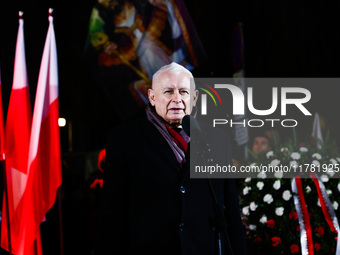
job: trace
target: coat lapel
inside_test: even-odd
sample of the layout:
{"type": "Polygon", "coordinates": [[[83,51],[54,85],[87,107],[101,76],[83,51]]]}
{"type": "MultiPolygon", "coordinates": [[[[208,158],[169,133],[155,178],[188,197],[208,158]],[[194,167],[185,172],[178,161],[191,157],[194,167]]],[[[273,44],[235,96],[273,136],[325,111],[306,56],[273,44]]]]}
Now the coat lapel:
{"type": "Polygon", "coordinates": [[[178,163],[175,155],[171,149],[169,145],[161,134],[157,129],[151,122],[146,119],[143,123],[143,132],[146,136],[146,140],[150,145],[156,151],[158,155],[164,159],[165,163],[167,163],[173,165],[175,170],[180,171],[181,169],[179,163],[178,163]]]}

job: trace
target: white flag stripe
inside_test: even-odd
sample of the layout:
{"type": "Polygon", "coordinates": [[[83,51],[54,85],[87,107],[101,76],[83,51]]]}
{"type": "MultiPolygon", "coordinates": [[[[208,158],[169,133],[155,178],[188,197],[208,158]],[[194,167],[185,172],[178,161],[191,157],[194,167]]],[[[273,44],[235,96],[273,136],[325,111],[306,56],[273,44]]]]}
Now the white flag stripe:
{"type": "Polygon", "coordinates": [[[58,95],[58,80],[57,69],[55,72],[52,67],[51,69],[49,64],[57,66],[56,45],[53,26],[53,17],[49,16],[49,27],[43,53],[41,65],[39,75],[36,96],[35,100],[31,133],[29,154],[28,161],[28,175],[30,170],[30,166],[37,154],[42,119],[46,116],[47,112],[44,112],[49,109],[50,103],[57,99],[58,95]],[[46,84],[47,81],[54,85],[52,90],[49,88],[49,84],[46,84]],[[49,89],[49,93],[47,94],[45,89],[49,89]],[[53,49],[54,53],[51,53],[51,49],[53,49]],[[47,79],[49,74],[50,79],[47,79]]]}
{"type": "Polygon", "coordinates": [[[322,147],[323,138],[322,133],[321,127],[319,114],[317,113],[315,113],[315,115],[313,125],[312,137],[314,137],[316,143],[318,148],[321,149],[322,147]]]}
{"type": "Polygon", "coordinates": [[[23,30],[24,25],[24,21],[21,19],[19,19],[19,26],[17,38],[16,50],[15,59],[14,70],[13,85],[13,89],[20,89],[28,86],[27,77],[26,64],[25,53],[24,34],[23,30]]]}
{"type": "MultiPolygon", "coordinates": [[[[50,90],[50,104],[56,99],[58,98],[58,83],[59,85],[58,78],[58,66],[57,55],[56,44],[54,26],[49,26],[51,27],[50,42],[50,48],[51,46],[50,55],[50,63],[55,66],[54,67],[50,69],[49,77],[50,79],[49,81],[51,86],[54,88],[50,90]]],[[[51,16],[49,17],[50,23],[53,23],[53,17],[51,16]]]]}
{"type": "Polygon", "coordinates": [[[27,184],[27,181],[28,175],[14,168],[10,168],[12,177],[12,190],[11,190],[13,197],[13,205],[15,211],[20,201],[21,200],[27,184]]]}

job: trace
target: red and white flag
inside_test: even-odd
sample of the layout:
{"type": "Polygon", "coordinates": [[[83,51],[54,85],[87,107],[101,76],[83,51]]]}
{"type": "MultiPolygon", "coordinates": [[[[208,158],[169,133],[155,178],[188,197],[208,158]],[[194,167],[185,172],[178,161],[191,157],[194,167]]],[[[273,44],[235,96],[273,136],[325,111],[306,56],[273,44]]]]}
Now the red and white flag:
{"type": "Polygon", "coordinates": [[[323,140],[322,131],[321,127],[320,118],[318,113],[315,113],[314,121],[313,124],[313,128],[311,138],[312,136],[312,141],[316,142],[317,148],[321,149],[322,148],[323,140]]]}
{"type": "Polygon", "coordinates": [[[30,139],[27,171],[28,177],[26,189],[24,195],[24,201],[23,208],[25,215],[21,218],[20,229],[20,242],[17,254],[26,255],[26,251],[35,246],[35,241],[39,235],[39,227],[45,215],[55,202],[57,191],[62,182],[61,167],[60,137],[58,124],[59,112],[58,83],[57,53],[53,22],[53,17],[49,15],[49,27],[44,48],[40,69],[36,94],[34,108],[30,139]]]}
{"type": "Polygon", "coordinates": [[[5,147],[4,138],[4,123],[3,112],[2,95],[2,91],[1,74],[1,69],[0,71],[0,152],[1,156],[3,155],[4,151],[4,145],[5,147]]]}
{"type": "MultiPolygon", "coordinates": [[[[24,35],[24,21],[20,17],[17,38],[12,87],[6,122],[5,131],[6,135],[5,140],[5,147],[7,190],[7,197],[4,193],[2,216],[1,233],[1,247],[9,251],[8,238],[8,219],[10,224],[11,242],[12,253],[16,254],[19,242],[20,226],[20,219],[24,213],[23,210],[23,196],[27,182],[27,167],[28,153],[32,116],[32,112],[30,100],[26,67],[24,35]],[[5,202],[8,197],[8,203],[5,202]]],[[[35,253],[26,253],[30,255],[35,253]]],[[[3,139],[1,134],[1,140],[3,139]]]]}

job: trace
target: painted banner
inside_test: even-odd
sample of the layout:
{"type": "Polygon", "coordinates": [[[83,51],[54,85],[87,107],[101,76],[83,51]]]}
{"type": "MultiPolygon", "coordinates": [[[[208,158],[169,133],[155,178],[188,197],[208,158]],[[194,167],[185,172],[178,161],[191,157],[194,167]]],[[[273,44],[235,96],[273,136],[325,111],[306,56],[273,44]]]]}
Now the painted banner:
{"type": "Polygon", "coordinates": [[[101,87],[114,108],[121,114],[122,120],[130,116],[148,103],[147,91],[151,85],[152,75],[163,65],[176,61],[190,70],[196,69],[205,58],[204,51],[193,24],[182,0],[164,0],[160,1],[150,0],[98,0],[93,8],[90,20],[88,38],[85,48],[84,56],[88,64],[95,83],[101,87]]]}

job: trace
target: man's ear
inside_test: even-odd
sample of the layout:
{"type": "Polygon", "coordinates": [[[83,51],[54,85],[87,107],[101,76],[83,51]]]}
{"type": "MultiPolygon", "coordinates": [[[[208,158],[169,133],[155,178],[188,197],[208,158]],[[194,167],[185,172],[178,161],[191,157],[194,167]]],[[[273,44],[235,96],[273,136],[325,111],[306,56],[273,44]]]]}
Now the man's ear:
{"type": "Polygon", "coordinates": [[[155,104],[155,94],[153,89],[148,89],[148,93],[149,101],[153,107],[155,104]]]}
{"type": "Polygon", "coordinates": [[[199,94],[198,90],[196,90],[194,91],[193,100],[193,107],[197,105],[196,104],[198,98],[198,94],[199,94]]]}

